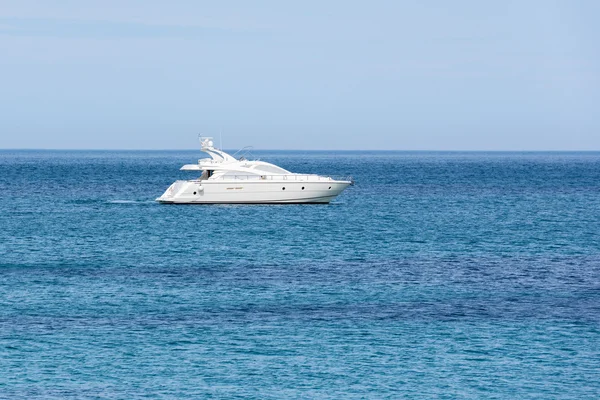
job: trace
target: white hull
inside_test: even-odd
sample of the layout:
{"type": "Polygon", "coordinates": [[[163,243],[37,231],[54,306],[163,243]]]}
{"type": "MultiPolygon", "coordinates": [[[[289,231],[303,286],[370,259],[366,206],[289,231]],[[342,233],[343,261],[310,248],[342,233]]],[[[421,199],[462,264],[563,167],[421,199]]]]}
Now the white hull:
{"type": "Polygon", "coordinates": [[[208,181],[193,180],[191,181],[177,181],[160,197],[155,200],[162,203],[183,204],[282,204],[305,203],[328,203],[352,183],[349,181],[319,181],[309,182],[271,181],[267,182],[261,181],[242,181],[238,180],[226,181],[208,181]]]}

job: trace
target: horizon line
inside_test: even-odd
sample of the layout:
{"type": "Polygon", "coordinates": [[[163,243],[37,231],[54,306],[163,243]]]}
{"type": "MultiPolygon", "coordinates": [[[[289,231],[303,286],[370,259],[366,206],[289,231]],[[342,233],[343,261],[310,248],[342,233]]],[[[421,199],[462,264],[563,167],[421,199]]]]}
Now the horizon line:
{"type": "MultiPolygon", "coordinates": [[[[475,152],[495,152],[499,153],[508,152],[554,152],[558,153],[577,152],[600,152],[600,149],[585,150],[577,149],[558,149],[501,149],[444,149],[269,149],[253,148],[252,151],[302,151],[325,152],[329,151],[334,152],[475,152]]],[[[200,149],[178,148],[155,149],[147,148],[93,148],[0,148],[0,151],[191,151],[201,151],[200,149]]],[[[226,149],[223,151],[238,151],[234,149],[226,149]]]]}

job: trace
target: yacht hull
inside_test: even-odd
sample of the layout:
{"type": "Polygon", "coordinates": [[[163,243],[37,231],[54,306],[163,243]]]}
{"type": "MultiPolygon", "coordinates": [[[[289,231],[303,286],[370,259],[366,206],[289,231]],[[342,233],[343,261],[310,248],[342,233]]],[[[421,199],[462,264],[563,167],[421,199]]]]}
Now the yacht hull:
{"type": "Polygon", "coordinates": [[[241,182],[179,181],[172,184],[162,196],[155,200],[161,203],[172,204],[326,204],[330,202],[352,183],[348,181],[333,181],[307,182],[255,182],[249,181],[241,182]]]}

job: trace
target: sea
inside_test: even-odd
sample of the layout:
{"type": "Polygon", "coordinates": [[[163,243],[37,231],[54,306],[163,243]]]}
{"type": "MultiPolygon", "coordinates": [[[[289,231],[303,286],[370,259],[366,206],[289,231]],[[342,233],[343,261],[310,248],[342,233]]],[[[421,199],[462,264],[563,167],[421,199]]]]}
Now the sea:
{"type": "Polygon", "coordinates": [[[352,176],[355,183],[328,205],[161,205],[154,201],[174,180],[195,178],[194,172],[178,171],[183,164],[194,163],[202,154],[195,151],[65,151],[1,150],[0,155],[0,399],[288,399],[376,399],[417,398],[466,399],[600,399],[600,152],[427,152],[255,151],[255,156],[296,172],[352,176]]]}

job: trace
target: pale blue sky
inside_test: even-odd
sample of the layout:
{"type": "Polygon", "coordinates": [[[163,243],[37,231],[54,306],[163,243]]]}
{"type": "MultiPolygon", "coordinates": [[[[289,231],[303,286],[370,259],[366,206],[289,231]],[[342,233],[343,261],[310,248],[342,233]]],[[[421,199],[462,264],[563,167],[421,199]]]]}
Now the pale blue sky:
{"type": "Polygon", "coordinates": [[[600,150],[600,1],[295,1],[54,1],[0,1],[0,148],[195,149],[197,132],[217,136],[222,128],[225,148],[248,146],[267,149],[600,150]]]}

